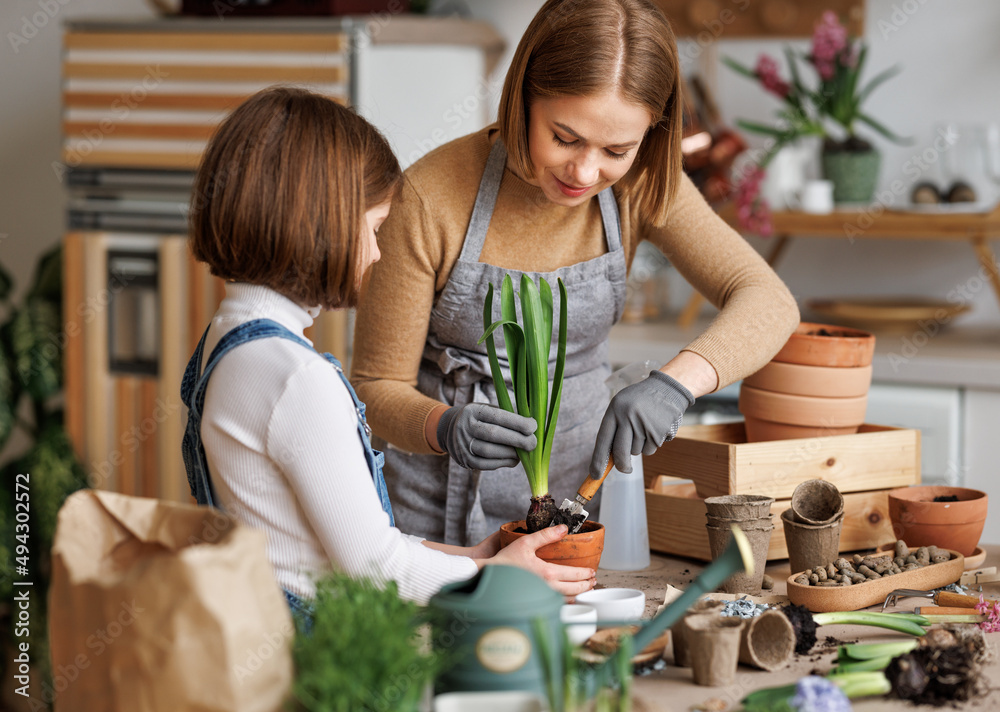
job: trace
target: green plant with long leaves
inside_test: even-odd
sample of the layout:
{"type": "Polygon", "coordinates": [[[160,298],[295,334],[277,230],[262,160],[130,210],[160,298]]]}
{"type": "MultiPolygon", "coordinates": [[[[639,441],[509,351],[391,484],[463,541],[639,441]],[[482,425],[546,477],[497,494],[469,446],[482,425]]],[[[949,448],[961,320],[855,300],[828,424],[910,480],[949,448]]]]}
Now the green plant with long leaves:
{"type": "Polygon", "coordinates": [[[526,520],[528,532],[533,532],[550,525],[557,508],[548,490],[549,466],[560,405],[566,356],[567,326],[567,304],[565,283],[559,278],[559,319],[554,375],[549,385],[549,360],[552,344],[554,307],[551,286],[541,277],[538,285],[526,275],[521,276],[520,291],[516,296],[510,275],[505,275],[500,288],[500,319],[493,321],[494,285],[489,285],[483,311],[484,334],[479,340],[480,345],[485,342],[499,406],[507,411],[533,418],[536,422],[537,447],[531,451],[518,450],[518,456],[525,470],[531,492],[531,503],[526,520]],[[512,402],[498,357],[494,335],[497,330],[502,330],[509,365],[514,397],[512,402]],[[521,307],[521,321],[517,320],[517,300],[521,307]]]}

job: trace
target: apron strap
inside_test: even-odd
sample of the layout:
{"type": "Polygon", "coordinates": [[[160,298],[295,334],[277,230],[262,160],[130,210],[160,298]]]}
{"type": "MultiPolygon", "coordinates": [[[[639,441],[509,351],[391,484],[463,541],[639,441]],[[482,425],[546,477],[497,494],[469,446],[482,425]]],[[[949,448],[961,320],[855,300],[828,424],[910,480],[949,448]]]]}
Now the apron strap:
{"type": "MultiPolygon", "coordinates": [[[[492,146],[481,181],[459,259],[468,262],[479,262],[482,249],[496,203],[506,163],[506,151],[502,140],[498,137],[492,146]]],[[[608,252],[613,252],[622,249],[622,240],[619,209],[611,186],[597,194],[599,207],[601,212],[608,252]]]]}

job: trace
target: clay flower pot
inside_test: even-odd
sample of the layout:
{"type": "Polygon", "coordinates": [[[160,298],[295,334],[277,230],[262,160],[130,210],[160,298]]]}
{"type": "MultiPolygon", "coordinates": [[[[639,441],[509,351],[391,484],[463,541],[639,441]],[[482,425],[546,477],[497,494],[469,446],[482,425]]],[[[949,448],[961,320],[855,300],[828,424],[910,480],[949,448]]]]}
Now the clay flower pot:
{"type": "Polygon", "coordinates": [[[772,360],[757,372],[743,379],[743,385],[763,390],[806,396],[840,398],[865,396],[870,388],[872,373],[872,365],[847,368],[840,368],[787,363],[772,360]]]}
{"type": "Polygon", "coordinates": [[[795,332],[772,360],[778,362],[828,367],[845,368],[861,367],[870,365],[874,354],[875,338],[871,332],[839,326],[807,322],[801,322],[795,332]]]}
{"type": "Polygon", "coordinates": [[[932,545],[957,551],[968,557],[973,554],[979,541],[986,520],[988,497],[985,492],[973,489],[947,486],[915,486],[891,490],[888,494],[889,517],[892,523],[894,536],[912,547],[932,545]],[[941,502],[932,501],[937,497],[957,496],[959,501],[941,502]]]}
{"type": "Polygon", "coordinates": [[[867,394],[859,397],[834,398],[814,396],[804,396],[758,389],[744,384],[740,389],[739,408],[746,421],[747,440],[751,442],[766,440],[825,436],[855,433],[864,420],[867,404],[867,394]]]}
{"type": "MultiPolygon", "coordinates": [[[[586,521],[579,532],[565,536],[562,540],[539,548],[535,554],[540,558],[551,563],[597,569],[604,546],[605,529],[602,524],[592,521],[586,521]]],[[[525,520],[519,520],[506,523],[500,527],[500,547],[504,548],[527,533],[515,531],[525,528],[525,520]]]]}

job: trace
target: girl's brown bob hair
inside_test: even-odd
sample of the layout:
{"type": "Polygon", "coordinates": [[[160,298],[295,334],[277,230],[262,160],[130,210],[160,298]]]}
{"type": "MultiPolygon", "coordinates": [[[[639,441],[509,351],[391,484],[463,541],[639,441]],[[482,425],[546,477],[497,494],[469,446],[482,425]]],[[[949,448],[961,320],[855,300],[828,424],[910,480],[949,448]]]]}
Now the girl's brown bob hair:
{"type": "Polygon", "coordinates": [[[511,167],[522,176],[533,177],[527,137],[531,102],[540,97],[593,96],[615,91],[626,101],[646,107],[654,118],[630,171],[619,182],[624,190],[633,195],[642,216],[656,225],[664,224],[681,175],[682,106],[680,65],[673,30],[663,13],[648,0],[548,0],[538,11],[520,41],[505,79],[499,110],[500,135],[507,148],[511,167]]]}
{"type": "Polygon", "coordinates": [[[190,214],[190,247],[195,258],[208,264],[213,274],[225,279],[267,286],[303,306],[318,306],[331,309],[356,305],[361,255],[367,244],[361,241],[366,210],[393,199],[402,185],[401,169],[388,143],[378,131],[355,112],[326,97],[299,88],[277,87],[263,90],[246,100],[222,123],[208,145],[196,175],[190,214]]]}

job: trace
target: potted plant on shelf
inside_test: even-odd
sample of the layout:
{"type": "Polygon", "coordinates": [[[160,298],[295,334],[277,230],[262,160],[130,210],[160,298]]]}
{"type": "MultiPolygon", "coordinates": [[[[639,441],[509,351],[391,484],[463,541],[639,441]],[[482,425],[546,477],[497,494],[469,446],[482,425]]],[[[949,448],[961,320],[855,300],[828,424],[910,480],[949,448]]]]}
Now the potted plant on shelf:
{"type": "Polygon", "coordinates": [[[896,66],[882,71],[864,85],[860,80],[867,54],[867,47],[863,41],[850,36],[833,11],[826,11],[815,29],[810,50],[806,53],[785,48],[790,81],[780,78],[777,61],[763,54],[752,69],[726,57],[723,61],[735,71],[760,83],[764,89],[782,101],[778,124],[774,126],[742,120],[737,123],[743,129],[769,137],[772,141],[755,167],[748,171],[739,183],[747,188],[740,194],[739,217],[745,227],[755,226],[760,230],[760,217],[768,208],[759,197],[760,179],[769,162],[779,151],[805,137],[814,136],[823,139],[822,162],[824,176],[834,184],[834,202],[870,202],[874,194],[881,156],[870,142],[855,132],[859,123],[889,140],[899,143],[905,142],[862,109],[862,104],[876,88],[899,72],[896,66]],[[806,84],[799,70],[800,61],[813,68],[817,78],[813,84],[806,84]]]}
{"type": "MultiPolygon", "coordinates": [[[[559,322],[553,378],[548,380],[554,316],[552,289],[542,277],[538,285],[524,274],[521,279],[519,297],[521,319],[519,323],[513,281],[506,274],[500,287],[500,319],[493,320],[494,286],[490,284],[484,304],[484,333],[479,342],[485,342],[499,406],[510,412],[533,418],[537,424],[537,447],[531,451],[518,450],[518,455],[527,477],[531,493],[530,505],[524,521],[509,522],[501,527],[501,546],[505,545],[520,535],[567,522],[548,490],[549,465],[559,412],[566,355],[567,327],[567,302],[565,284],[559,279],[559,322]],[[495,343],[496,331],[502,331],[514,396],[512,402],[495,343]]],[[[569,535],[561,541],[538,549],[539,557],[566,564],[596,567],[603,545],[603,525],[586,521],[579,533],[569,535]]]]}

